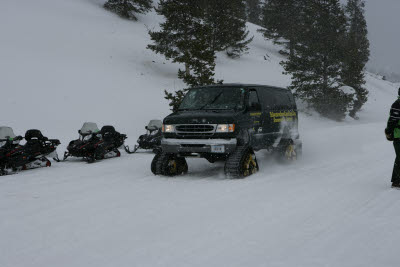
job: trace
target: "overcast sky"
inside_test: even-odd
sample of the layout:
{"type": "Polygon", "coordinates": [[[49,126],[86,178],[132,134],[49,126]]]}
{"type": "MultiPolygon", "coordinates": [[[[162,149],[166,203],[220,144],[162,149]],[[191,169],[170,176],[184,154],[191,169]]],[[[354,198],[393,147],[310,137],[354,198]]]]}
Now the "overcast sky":
{"type": "Polygon", "coordinates": [[[400,74],[400,0],[366,0],[366,15],[369,33],[369,37],[371,44],[371,55],[369,67],[376,68],[380,70],[392,71],[400,74]]]}

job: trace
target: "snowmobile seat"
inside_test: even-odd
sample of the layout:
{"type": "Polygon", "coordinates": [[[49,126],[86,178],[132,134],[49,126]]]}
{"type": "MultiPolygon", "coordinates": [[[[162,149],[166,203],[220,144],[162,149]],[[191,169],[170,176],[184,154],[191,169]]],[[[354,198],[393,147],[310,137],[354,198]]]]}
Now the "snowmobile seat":
{"type": "Polygon", "coordinates": [[[146,125],[146,129],[150,131],[150,132],[154,131],[159,130],[162,128],[162,121],[160,120],[151,120],[147,126],[146,125]]]}
{"type": "Polygon", "coordinates": [[[113,142],[119,137],[119,133],[117,132],[113,126],[106,125],[108,126],[103,126],[100,132],[102,136],[103,140],[105,140],[107,142],[113,142]]]}
{"type": "Polygon", "coordinates": [[[48,139],[48,138],[43,136],[40,130],[34,129],[30,129],[32,130],[28,130],[25,135],[25,140],[27,141],[25,145],[25,148],[29,149],[29,151],[38,151],[42,148],[46,146],[46,142],[48,139]]]}
{"type": "Polygon", "coordinates": [[[104,126],[100,129],[102,130],[100,131],[103,136],[106,134],[115,134],[116,132],[115,128],[112,126],[104,126]]]}
{"type": "Polygon", "coordinates": [[[43,136],[40,130],[35,129],[31,129],[26,132],[25,137],[26,141],[28,142],[33,140],[44,141],[48,140],[47,138],[43,136]]]}

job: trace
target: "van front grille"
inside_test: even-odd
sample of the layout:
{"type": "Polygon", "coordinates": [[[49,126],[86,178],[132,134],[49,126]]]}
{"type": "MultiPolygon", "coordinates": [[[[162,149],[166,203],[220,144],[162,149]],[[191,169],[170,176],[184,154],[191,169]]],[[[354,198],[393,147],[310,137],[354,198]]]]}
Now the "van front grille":
{"type": "Polygon", "coordinates": [[[178,136],[187,137],[209,137],[213,135],[214,135],[216,129],[216,125],[210,124],[187,124],[183,125],[177,125],[175,126],[176,132],[178,136]]]}

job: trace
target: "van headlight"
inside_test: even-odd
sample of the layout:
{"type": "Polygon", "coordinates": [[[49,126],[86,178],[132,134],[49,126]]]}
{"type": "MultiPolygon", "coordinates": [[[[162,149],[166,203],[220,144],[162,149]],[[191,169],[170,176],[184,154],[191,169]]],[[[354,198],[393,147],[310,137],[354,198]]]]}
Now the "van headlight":
{"type": "Polygon", "coordinates": [[[217,125],[217,127],[216,132],[219,133],[231,133],[235,131],[235,124],[221,124],[217,125]]]}
{"type": "Polygon", "coordinates": [[[175,128],[174,125],[163,125],[162,130],[162,132],[167,133],[173,133],[175,132],[175,128]]]}

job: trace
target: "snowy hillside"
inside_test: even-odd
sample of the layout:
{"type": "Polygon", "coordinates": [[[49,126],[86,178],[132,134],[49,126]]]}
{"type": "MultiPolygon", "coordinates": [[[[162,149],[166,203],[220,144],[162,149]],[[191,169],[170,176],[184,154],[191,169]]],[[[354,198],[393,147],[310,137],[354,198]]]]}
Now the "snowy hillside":
{"type": "MultiPolygon", "coordinates": [[[[397,86],[368,73],[366,82],[371,95],[358,121],[349,120],[339,123],[301,113],[300,132],[304,147],[302,160],[292,165],[279,165],[262,152],[258,154],[261,172],[245,180],[231,180],[224,178],[222,164],[212,165],[201,159],[189,160],[189,175],[171,179],[152,176],[150,169],[152,154],[142,153],[104,161],[90,165],[77,161],[54,163],[53,167],[34,170],[0,178],[0,267],[83,266],[364,266],[398,266],[396,245],[400,237],[399,191],[390,189],[390,177],[394,153],[391,144],[386,141],[383,133],[390,105],[397,95],[397,86]]],[[[10,125],[18,135],[30,128],[40,128],[46,136],[60,139],[62,143],[58,150],[62,153],[68,141],[77,137],[77,131],[84,121],[96,121],[99,125],[110,124],[129,136],[128,144],[133,144],[150,119],[163,117],[169,113],[162,91],[182,88],[183,84],[176,78],[178,66],[144,48],[150,41],[146,30],[156,27],[161,19],[153,13],[140,17],[138,22],[126,21],[104,10],[100,0],[14,0],[0,2],[0,115],[0,125],[10,125]]],[[[217,58],[216,78],[228,82],[257,83],[284,86],[290,85],[290,77],[282,75],[278,48],[263,39],[253,25],[248,25],[254,37],[248,54],[239,59],[230,59],[221,53],[217,58]]]]}

